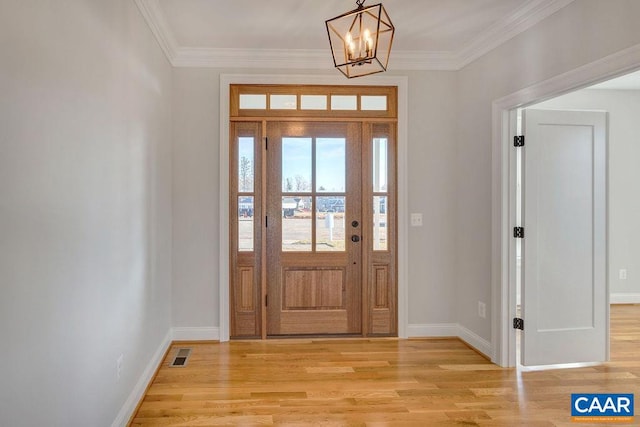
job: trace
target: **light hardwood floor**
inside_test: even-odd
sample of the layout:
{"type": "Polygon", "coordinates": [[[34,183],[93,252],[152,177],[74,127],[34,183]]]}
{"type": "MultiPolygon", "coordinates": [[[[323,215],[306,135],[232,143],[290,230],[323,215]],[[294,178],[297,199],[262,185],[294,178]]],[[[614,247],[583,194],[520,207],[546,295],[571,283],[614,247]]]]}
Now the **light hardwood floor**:
{"type": "MultiPolygon", "coordinates": [[[[633,393],[640,397],[640,305],[612,305],[611,332],[612,361],[598,366],[583,368],[529,372],[499,368],[457,339],[337,339],[242,341],[224,343],[188,344],[194,350],[185,368],[171,368],[167,366],[180,345],[172,347],[132,421],[133,426],[277,425],[368,426],[396,425],[401,426],[459,425],[472,426],[577,426],[570,419],[570,393],[633,393]]],[[[640,416],[636,416],[636,425],[640,424],[640,416]]]]}

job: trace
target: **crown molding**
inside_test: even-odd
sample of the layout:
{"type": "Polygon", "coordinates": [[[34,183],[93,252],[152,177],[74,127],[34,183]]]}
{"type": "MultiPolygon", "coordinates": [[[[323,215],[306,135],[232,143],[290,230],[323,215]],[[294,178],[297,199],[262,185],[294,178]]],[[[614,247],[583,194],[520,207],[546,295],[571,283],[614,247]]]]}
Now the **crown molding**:
{"type": "Polygon", "coordinates": [[[246,49],[224,48],[177,48],[172,64],[177,67],[201,67],[224,68],[263,68],[272,69],[276,68],[299,69],[333,69],[333,63],[324,50],[276,49],[246,49]]]}
{"type": "MultiPolygon", "coordinates": [[[[170,63],[175,67],[239,68],[290,69],[303,69],[328,70],[334,67],[325,49],[305,50],[212,48],[203,48],[179,46],[163,15],[158,0],[134,0],[144,18],[170,63]]],[[[569,4],[575,0],[529,0],[526,4],[492,26],[478,36],[470,43],[458,51],[392,51],[390,60],[391,70],[458,70],[541,21],[569,4]]]]}
{"type": "Polygon", "coordinates": [[[459,61],[455,53],[447,51],[392,51],[389,62],[389,69],[400,70],[457,70],[459,61]]]}
{"type": "Polygon", "coordinates": [[[167,58],[172,65],[175,66],[174,61],[178,47],[177,43],[169,27],[159,6],[158,0],[134,0],[143,17],[164,53],[167,58]]]}
{"type": "MultiPolygon", "coordinates": [[[[283,69],[301,69],[330,70],[334,68],[332,61],[326,50],[248,49],[198,48],[177,48],[170,62],[176,67],[244,68],[283,69]]],[[[393,69],[400,70],[454,70],[459,60],[448,52],[419,52],[399,51],[392,52],[390,63],[393,69]]]]}

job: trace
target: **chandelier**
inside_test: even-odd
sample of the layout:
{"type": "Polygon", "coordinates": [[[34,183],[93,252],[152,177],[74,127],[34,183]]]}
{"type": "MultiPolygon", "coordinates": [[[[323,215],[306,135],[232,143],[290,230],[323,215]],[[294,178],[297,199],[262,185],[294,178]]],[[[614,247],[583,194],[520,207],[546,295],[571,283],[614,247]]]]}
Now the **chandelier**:
{"type": "Polygon", "coordinates": [[[358,8],[326,21],[326,27],[335,67],[339,69],[347,78],[357,77],[386,71],[390,54],[395,29],[382,3],[371,6],[363,6],[365,0],[355,0],[358,8]]]}

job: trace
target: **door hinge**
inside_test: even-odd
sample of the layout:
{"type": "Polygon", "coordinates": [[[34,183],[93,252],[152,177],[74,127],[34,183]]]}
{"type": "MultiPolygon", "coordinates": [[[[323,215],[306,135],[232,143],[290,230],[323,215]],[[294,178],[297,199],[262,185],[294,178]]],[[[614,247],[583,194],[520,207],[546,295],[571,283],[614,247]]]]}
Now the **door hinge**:
{"type": "Polygon", "coordinates": [[[515,238],[524,238],[524,228],[522,227],[514,227],[513,232],[514,239],[515,238]]]}
{"type": "Polygon", "coordinates": [[[269,294],[265,295],[265,306],[268,307],[268,295],[269,294]]]}
{"type": "Polygon", "coordinates": [[[518,136],[514,136],[514,147],[523,147],[525,144],[525,136],[523,135],[516,135],[518,136]]]}
{"type": "Polygon", "coordinates": [[[268,216],[265,216],[265,228],[268,228],[268,216]]]}
{"type": "Polygon", "coordinates": [[[513,318],[513,328],[516,329],[520,330],[524,330],[524,320],[521,318],[513,318]]]}
{"type": "Polygon", "coordinates": [[[265,139],[265,149],[268,150],[268,137],[263,138],[265,139]]]}

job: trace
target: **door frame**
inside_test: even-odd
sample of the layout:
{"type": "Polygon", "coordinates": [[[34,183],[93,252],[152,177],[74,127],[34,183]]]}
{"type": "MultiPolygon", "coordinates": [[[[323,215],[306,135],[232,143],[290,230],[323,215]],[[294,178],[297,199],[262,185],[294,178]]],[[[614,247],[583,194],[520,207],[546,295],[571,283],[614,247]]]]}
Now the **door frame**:
{"type": "Polygon", "coordinates": [[[516,294],[515,289],[515,244],[511,230],[515,225],[515,196],[516,192],[515,169],[515,154],[512,144],[515,127],[515,110],[521,108],[635,71],[640,70],[640,43],[598,60],[510,94],[492,102],[492,274],[492,317],[492,362],[504,367],[512,367],[516,365],[516,332],[510,326],[510,319],[515,317],[516,294]]]}
{"type": "Polygon", "coordinates": [[[397,147],[397,210],[398,232],[397,238],[398,258],[398,283],[397,290],[398,338],[407,338],[408,314],[408,213],[408,174],[407,170],[408,132],[408,76],[372,76],[360,81],[346,81],[343,76],[232,74],[220,74],[220,105],[219,117],[220,121],[219,168],[219,276],[219,342],[230,341],[229,284],[230,279],[229,264],[229,233],[228,229],[229,219],[229,146],[230,84],[282,84],[353,86],[396,86],[398,92],[397,147]]]}

